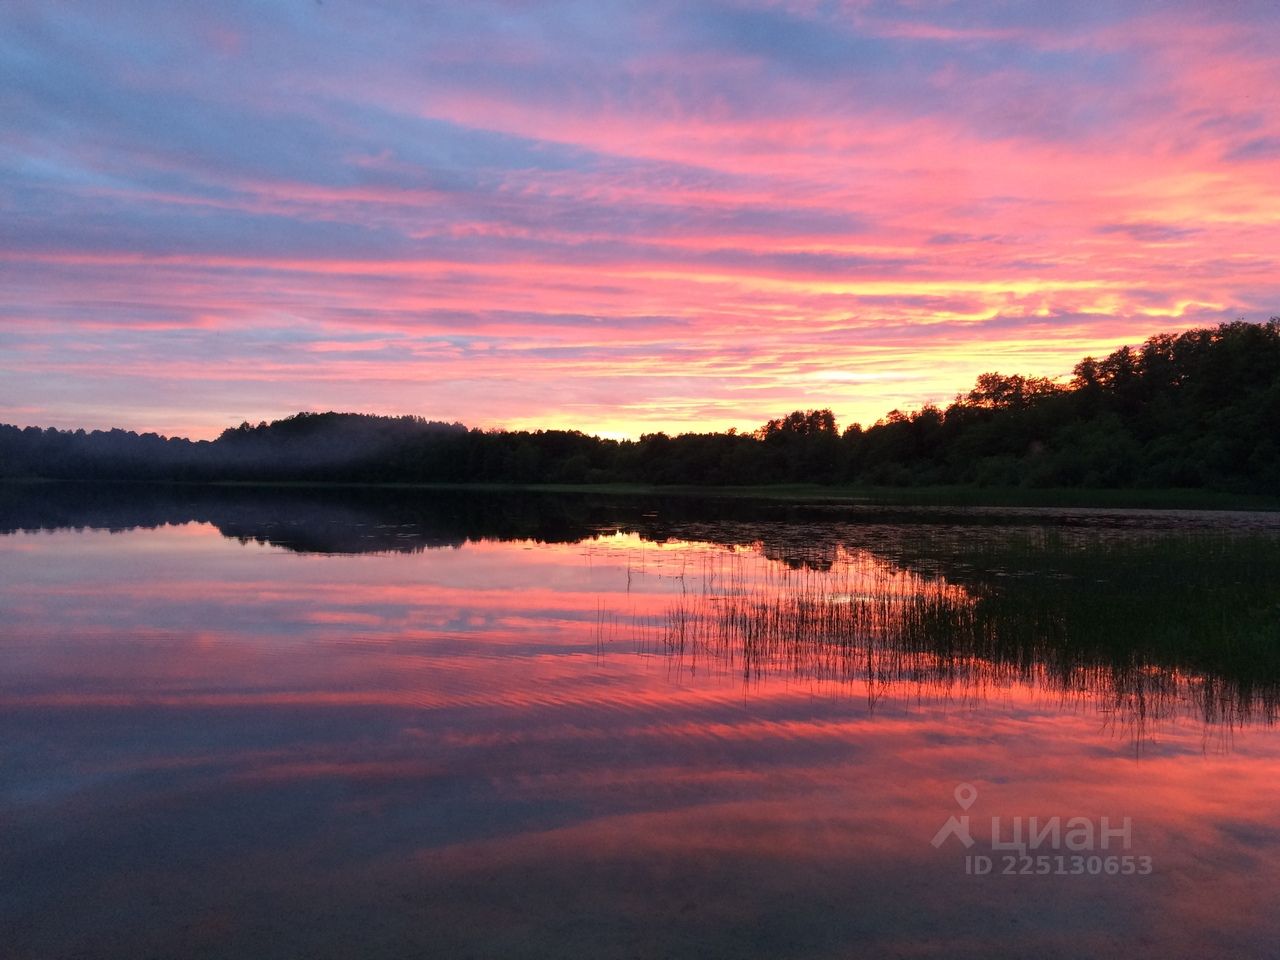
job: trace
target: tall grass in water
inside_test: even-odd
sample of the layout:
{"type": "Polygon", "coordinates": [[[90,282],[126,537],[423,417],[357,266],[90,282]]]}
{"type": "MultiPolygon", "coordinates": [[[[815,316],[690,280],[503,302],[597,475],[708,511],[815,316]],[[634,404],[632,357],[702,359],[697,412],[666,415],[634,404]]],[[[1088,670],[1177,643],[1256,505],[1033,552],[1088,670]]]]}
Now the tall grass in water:
{"type": "Polygon", "coordinates": [[[1000,540],[920,552],[920,564],[890,563],[867,552],[840,546],[834,563],[786,565],[750,553],[708,550],[681,583],[657,635],[650,637],[684,669],[733,670],[749,683],[773,676],[862,685],[873,703],[892,692],[926,698],[981,699],[1017,683],[1060,700],[1097,705],[1112,723],[1142,732],[1153,722],[1189,715],[1228,729],[1251,722],[1274,723],[1280,701],[1280,607],[1268,571],[1279,546],[1273,541],[1193,539],[1072,538],[1039,531],[1022,539],[1005,531],[1000,540]]]}

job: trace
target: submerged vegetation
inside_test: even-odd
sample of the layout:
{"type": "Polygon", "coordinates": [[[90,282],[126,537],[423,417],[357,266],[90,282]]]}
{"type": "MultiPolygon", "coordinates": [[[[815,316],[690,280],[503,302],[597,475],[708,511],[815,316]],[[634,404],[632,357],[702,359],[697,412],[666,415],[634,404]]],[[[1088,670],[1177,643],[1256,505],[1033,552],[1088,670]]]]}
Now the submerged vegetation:
{"type": "Polygon", "coordinates": [[[1265,494],[1280,492],[1280,318],[1262,324],[1239,322],[1150,338],[1140,348],[1125,347],[1100,360],[1086,358],[1076,365],[1069,383],[989,372],[944,409],[930,404],[910,414],[895,410],[869,428],[854,424],[841,431],[831,410],[798,411],[767,423],[754,433],[648,434],[635,441],[607,440],[573,431],[487,431],[412,417],[385,417],[343,413],[303,413],[278,421],[229,429],[213,442],[112,430],[91,432],[0,426],[0,476],[132,480],[569,484],[630,483],[712,485],[772,484],[973,485],[1037,488],[1187,488],[1265,494]]]}

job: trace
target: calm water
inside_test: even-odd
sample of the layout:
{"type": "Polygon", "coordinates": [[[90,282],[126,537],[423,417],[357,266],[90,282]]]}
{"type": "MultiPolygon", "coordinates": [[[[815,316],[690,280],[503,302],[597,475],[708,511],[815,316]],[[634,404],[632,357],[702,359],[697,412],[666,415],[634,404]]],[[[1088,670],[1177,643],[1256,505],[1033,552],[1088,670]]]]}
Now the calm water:
{"type": "Polygon", "coordinates": [[[1280,589],[1280,519],[1270,515],[896,510],[581,498],[12,487],[0,493],[0,953],[6,957],[1034,957],[1276,957],[1280,868],[1280,589]],[[1030,836],[1032,816],[1041,841],[1025,855],[999,845],[1030,836]]]}

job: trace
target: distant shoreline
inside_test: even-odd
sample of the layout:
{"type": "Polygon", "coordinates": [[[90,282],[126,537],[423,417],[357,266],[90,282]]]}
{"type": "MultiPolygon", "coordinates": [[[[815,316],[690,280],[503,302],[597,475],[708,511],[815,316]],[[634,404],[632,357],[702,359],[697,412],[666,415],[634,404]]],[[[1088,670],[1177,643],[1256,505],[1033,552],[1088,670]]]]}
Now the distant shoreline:
{"type": "Polygon", "coordinates": [[[5,486],[53,484],[64,485],[190,488],[357,490],[442,491],[488,493],[519,493],[628,496],[662,496],[746,499],[799,503],[886,506],[1015,507],[1077,509],[1223,510],[1280,511],[1280,497],[1199,489],[1059,488],[987,487],[953,485],[908,486],[898,487],[855,485],[779,484],[749,486],[673,485],[626,483],[584,484],[551,484],[321,481],[191,480],[78,479],[33,477],[29,478],[0,478],[0,490],[5,486]]]}
{"type": "Polygon", "coordinates": [[[0,476],[92,480],[384,485],[447,488],[695,492],[706,495],[900,504],[1179,508],[1280,507],[1280,316],[1260,325],[1240,321],[1152,337],[1138,348],[1124,347],[1099,360],[1087,356],[1075,366],[1071,383],[988,372],[944,409],[929,403],[909,415],[895,409],[867,429],[855,423],[841,429],[831,408],[795,410],[750,432],[646,434],[634,440],[613,440],[569,429],[489,430],[415,416],[303,411],[273,422],[242,423],[209,442],[121,430],[63,430],[0,424],[0,476]]]}

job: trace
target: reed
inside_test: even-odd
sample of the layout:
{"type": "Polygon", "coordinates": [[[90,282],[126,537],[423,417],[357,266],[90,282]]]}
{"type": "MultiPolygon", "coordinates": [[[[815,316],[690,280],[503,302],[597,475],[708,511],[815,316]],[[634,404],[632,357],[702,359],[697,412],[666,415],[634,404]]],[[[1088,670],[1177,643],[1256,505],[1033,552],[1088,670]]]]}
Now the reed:
{"type": "Polygon", "coordinates": [[[793,554],[787,564],[754,552],[707,549],[681,579],[663,622],[646,642],[663,650],[679,668],[694,668],[702,661],[756,684],[771,676],[861,685],[872,703],[894,692],[922,698],[981,699],[1014,684],[1028,685],[1061,701],[1094,704],[1112,724],[1141,731],[1152,723],[1189,715],[1215,727],[1276,722],[1280,694],[1280,612],[1271,572],[1280,569],[1280,547],[1273,538],[1171,537],[1084,537],[1039,530],[958,547],[902,545],[914,561],[893,561],[857,548],[823,546],[821,564],[793,554]]]}

